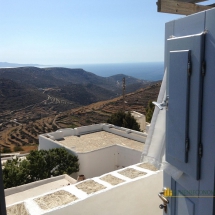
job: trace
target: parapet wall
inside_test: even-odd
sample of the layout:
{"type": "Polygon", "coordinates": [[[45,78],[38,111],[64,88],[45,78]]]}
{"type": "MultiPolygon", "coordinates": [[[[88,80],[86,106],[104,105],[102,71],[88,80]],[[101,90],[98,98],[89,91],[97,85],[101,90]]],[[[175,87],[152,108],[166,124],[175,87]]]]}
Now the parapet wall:
{"type": "Polygon", "coordinates": [[[56,140],[61,139],[64,137],[71,136],[75,136],[82,135],[95,132],[101,131],[105,131],[121,136],[144,143],[146,139],[147,135],[146,133],[135,131],[134,130],[121,127],[115,126],[111,124],[93,124],[95,125],[85,126],[84,126],[72,129],[68,128],[64,129],[60,129],[55,132],[51,132],[46,134],[39,135],[39,136],[46,137],[51,138],[49,139],[56,140]]]}
{"type": "Polygon", "coordinates": [[[12,215],[18,215],[19,212],[25,213],[31,215],[40,215],[44,214],[48,215],[71,214],[81,215],[85,214],[92,215],[107,215],[111,214],[118,215],[122,214],[127,215],[133,214],[138,215],[146,214],[149,215],[162,215],[162,210],[159,209],[160,200],[157,195],[163,185],[162,179],[163,181],[162,171],[154,171],[141,167],[139,163],[124,169],[116,171],[94,178],[80,182],[76,184],[67,186],[63,188],[26,200],[17,204],[8,206],[7,211],[15,211],[12,215]],[[60,199],[63,192],[64,199],[60,199]]]}
{"type": "Polygon", "coordinates": [[[72,184],[76,183],[76,180],[75,180],[67,175],[65,174],[63,175],[62,175],[46,179],[30,183],[29,184],[25,184],[20,186],[9,188],[4,190],[5,196],[6,197],[13,194],[25,191],[29,189],[35,188],[35,187],[43,185],[60,180],[60,179],[64,179],[65,178],[72,184]]]}

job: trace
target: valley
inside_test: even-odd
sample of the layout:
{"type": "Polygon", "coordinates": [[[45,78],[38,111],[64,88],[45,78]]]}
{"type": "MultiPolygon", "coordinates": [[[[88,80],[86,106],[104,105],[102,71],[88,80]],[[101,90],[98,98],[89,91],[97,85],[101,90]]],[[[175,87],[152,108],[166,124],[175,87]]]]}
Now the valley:
{"type": "MultiPolygon", "coordinates": [[[[74,127],[96,123],[106,122],[109,116],[122,108],[122,79],[123,75],[112,76],[108,78],[98,77],[92,73],[79,70],[80,74],[76,71],[61,70],[54,68],[51,73],[55,76],[59,83],[45,80],[47,85],[44,85],[44,74],[36,73],[33,67],[34,77],[37,77],[37,80],[32,81],[32,77],[28,77],[31,81],[27,82],[26,77],[19,77],[16,70],[12,69],[10,79],[5,69],[0,69],[0,100],[1,104],[0,111],[0,144],[3,152],[19,150],[21,146],[24,153],[37,148],[38,140],[38,135],[44,133],[54,131],[60,128],[74,127]],[[93,77],[98,80],[95,81],[93,77]]],[[[144,81],[130,77],[126,77],[126,110],[134,110],[144,114],[148,101],[156,100],[160,87],[160,82],[152,82],[144,81]]],[[[17,68],[20,76],[28,75],[31,70],[24,68],[24,70],[17,68]]],[[[54,80],[52,75],[49,79],[54,80]]]]}

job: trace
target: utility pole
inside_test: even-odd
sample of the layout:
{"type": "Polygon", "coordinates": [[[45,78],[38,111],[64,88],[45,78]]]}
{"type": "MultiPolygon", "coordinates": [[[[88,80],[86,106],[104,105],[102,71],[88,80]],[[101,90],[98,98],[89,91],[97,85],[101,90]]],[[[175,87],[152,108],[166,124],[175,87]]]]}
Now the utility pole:
{"type": "MultiPolygon", "coordinates": [[[[0,163],[0,215],[7,215],[6,212],[5,197],[4,191],[3,180],[2,166],[1,162],[0,163]]],[[[1,161],[1,144],[0,146],[0,161],[1,161]]]]}
{"type": "Polygon", "coordinates": [[[125,113],[125,76],[122,81],[123,83],[123,110],[125,113]]]}

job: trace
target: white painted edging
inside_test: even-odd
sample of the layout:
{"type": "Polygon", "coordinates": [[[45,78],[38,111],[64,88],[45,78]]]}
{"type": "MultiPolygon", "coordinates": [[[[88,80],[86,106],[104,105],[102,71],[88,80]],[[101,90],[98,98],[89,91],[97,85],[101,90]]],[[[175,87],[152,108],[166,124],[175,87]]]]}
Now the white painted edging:
{"type": "MultiPolygon", "coordinates": [[[[94,193],[89,195],[84,192],[76,187],[75,185],[83,182],[83,181],[76,184],[61,188],[33,198],[25,200],[24,203],[30,215],[54,214],[67,214],[72,212],[74,214],[82,214],[86,213],[86,208],[89,207],[87,214],[97,215],[102,215],[100,209],[104,211],[106,207],[112,207],[113,211],[116,206],[113,202],[116,204],[117,198],[122,195],[120,193],[124,193],[125,196],[125,190],[136,192],[136,195],[139,196],[140,188],[133,190],[132,186],[137,187],[136,183],[140,185],[140,182],[143,183],[144,192],[148,192],[146,191],[152,187],[147,185],[144,189],[144,182],[149,183],[157,178],[157,180],[161,181],[161,175],[162,171],[156,171],[156,172],[141,168],[136,166],[139,164],[136,164],[123,169],[131,168],[148,173],[146,175],[142,176],[132,179],[126,177],[118,173],[118,172],[122,170],[118,170],[102,175],[102,176],[86,180],[93,180],[105,186],[107,188],[94,193]],[[76,196],[79,199],[66,205],[64,205],[48,210],[44,210],[40,208],[34,200],[36,198],[41,197],[45,195],[59,191],[60,190],[64,190],[76,196]],[[126,181],[117,185],[112,185],[100,179],[102,177],[110,174],[126,181]],[[100,205],[99,201],[100,202],[107,201],[107,197],[113,199],[105,204],[107,205],[100,205]],[[78,213],[75,208],[80,208],[78,213]],[[89,206],[85,207],[85,205],[86,204],[89,206]],[[96,206],[97,204],[97,208],[93,208],[96,206]],[[94,200],[92,203],[92,198],[94,200]],[[97,200],[98,202],[93,202],[97,200]],[[119,192],[115,192],[119,190],[119,192]]],[[[125,207],[131,207],[130,202],[125,202],[125,207]]],[[[133,201],[128,197],[124,196],[125,201],[133,201]]],[[[121,213],[115,212],[111,214],[117,215],[121,213]]],[[[163,185],[159,184],[159,189],[163,185]]],[[[23,202],[19,202],[15,204],[22,203],[23,202]]],[[[139,214],[137,213],[131,213],[134,214],[139,214]]],[[[143,193],[141,195],[145,196],[143,193]]],[[[135,210],[132,205],[133,210],[135,210]]],[[[157,198],[157,194],[155,197],[157,198]]]]}

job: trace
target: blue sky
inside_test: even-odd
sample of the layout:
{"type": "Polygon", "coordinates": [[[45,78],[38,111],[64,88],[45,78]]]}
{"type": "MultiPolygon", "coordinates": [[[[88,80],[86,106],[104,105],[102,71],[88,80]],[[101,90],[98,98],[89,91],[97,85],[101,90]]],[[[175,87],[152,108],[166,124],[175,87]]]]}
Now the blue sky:
{"type": "MultiPolygon", "coordinates": [[[[182,16],[161,13],[157,13],[156,0],[80,0],[37,0],[33,1],[25,0],[6,0],[0,2],[0,62],[28,63],[49,64],[78,64],[111,63],[156,62],[163,62],[164,42],[164,27],[166,22],[179,18],[182,16]]],[[[210,3],[214,1],[207,1],[210,3]]]]}

